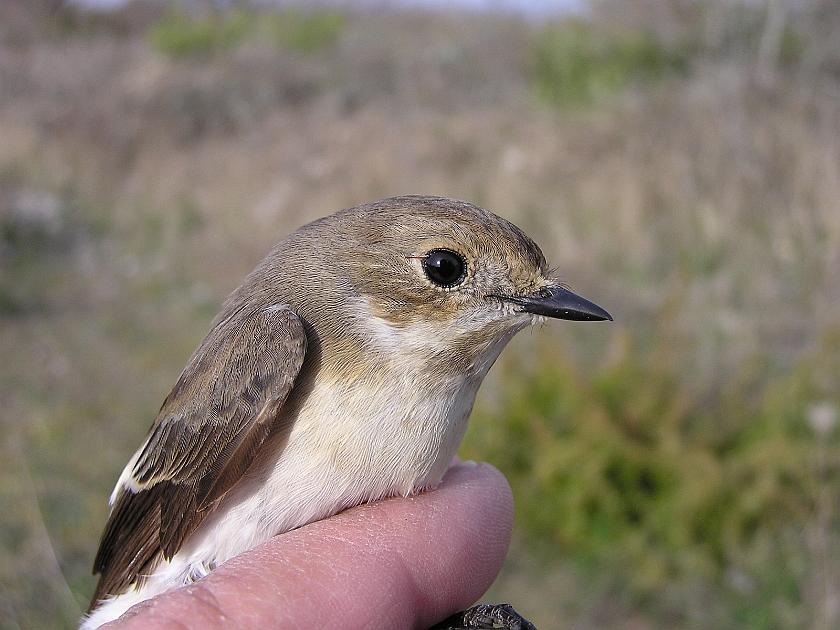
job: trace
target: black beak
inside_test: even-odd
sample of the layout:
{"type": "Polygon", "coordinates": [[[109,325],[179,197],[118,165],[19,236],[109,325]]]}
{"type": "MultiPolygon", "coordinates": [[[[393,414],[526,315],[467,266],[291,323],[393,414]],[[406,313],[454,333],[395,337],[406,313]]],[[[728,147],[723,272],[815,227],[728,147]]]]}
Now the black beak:
{"type": "Polygon", "coordinates": [[[521,307],[522,311],[552,318],[579,321],[596,321],[613,320],[612,316],[602,308],[593,303],[562,287],[557,285],[545,287],[530,296],[494,296],[499,299],[516,304],[521,307]]]}

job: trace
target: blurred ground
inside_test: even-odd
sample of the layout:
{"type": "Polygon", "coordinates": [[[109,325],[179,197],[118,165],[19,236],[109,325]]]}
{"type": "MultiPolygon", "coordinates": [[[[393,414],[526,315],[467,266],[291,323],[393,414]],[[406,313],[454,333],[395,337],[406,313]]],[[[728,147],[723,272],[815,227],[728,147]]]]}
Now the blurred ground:
{"type": "Polygon", "coordinates": [[[90,567],[113,484],[224,298],[277,240],[306,221],[355,204],[398,194],[421,193],[465,198],[507,217],[534,235],[564,281],[614,314],[611,327],[557,324],[520,335],[503,355],[482,392],[463,453],[502,467],[517,493],[517,538],[504,574],[487,598],[511,602],[541,628],[835,628],[840,620],[837,410],[840,388],[840,12],[832,1],[747,7],[685,0],[639,0],[601,5],[587,21],[537,25],[513,17],[431,13],[287,14],[185,16],[139,1],[113,14],[83,13],[59,1],[4,0],[0,5],[0,476],[0,628],[72,628],[94,587],[90,567]]]}

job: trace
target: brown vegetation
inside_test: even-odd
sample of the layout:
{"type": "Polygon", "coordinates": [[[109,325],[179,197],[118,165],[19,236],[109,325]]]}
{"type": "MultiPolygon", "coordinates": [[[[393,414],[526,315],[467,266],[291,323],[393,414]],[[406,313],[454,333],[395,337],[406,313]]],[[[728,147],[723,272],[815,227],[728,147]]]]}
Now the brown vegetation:
{"type": "MultiPolygon", "coordinates": [[[[491,374],[467,443],[468,454],[504,466],[518,493],[520,540],[493,597],[510,600],[540,627],[634,627],[829,628],[840,620],[837,417],[840,393],[840,13],[830,0],[781,13],[783,28],[774,30],[766,9],[684,0],[601,3],[590,24],[554,24],[559,40],[517,17],[386,12],[341,15],[339,33],[308,49],[245,24],[231,36],[192,40],[183,54],[150,32],[172,18],[159,4],[136,2],[115,14],[84,14],[61,2],[6,0],[0,4],[0,304],[0,515],[0,628],[72,627],[94,584],[89,568],[113,483],[224,297],[280,237],[307,221],[345,207],[397,194],[426,193],[467,199],[509,218],[534,235],[564,280],[615,315],[611,329],[557,325],[521,335],[491,374]],[[616,517],[624,529],[599,548],[595,529],[534,512],[536,505],[578,506],[571,494],[548,502],[541,492],[559,480],[555,465],[599,460],[597,451],[563,451],[561,435],[580,436],[580,425],[561,425],[569,410],[610,438],[623,461],[653,462],[652,477],[615,481],[630,492],[653,487],[665,472],[693,493],[671,512],[666,497],[639,504],[700,520],[693,534],[636,527],[645,516],[616,517]],[[534,50],[572,37],[570,29],[593,29],[625,57],[662,46],[685,61],[678,71],[636,77],[622,61],[620,82],[602,80],[577,103],[540,100],[534,50]],[[513,440],[545,450],[526,465],[496,447],[513,440]],[[708,508],[738,510],[736,519],[696,516],[708,508]],[[733,497],[724,503],[705,500],[723,489],[733,497]],[[536,561],[534,549],[551,549],[550,561],[536,561]]],[[[588,438],[571,443],[597,450],[604,440],[588,438]]]]}

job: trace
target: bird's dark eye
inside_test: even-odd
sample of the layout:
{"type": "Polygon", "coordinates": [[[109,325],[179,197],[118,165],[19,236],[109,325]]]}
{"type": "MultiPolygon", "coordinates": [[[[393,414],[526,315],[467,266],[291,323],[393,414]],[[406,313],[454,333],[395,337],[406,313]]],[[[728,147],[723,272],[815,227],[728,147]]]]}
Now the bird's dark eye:
{"type": "Polygon", "coordinates": [[[466,275],[466,263],[463,257],[455,252],[445,249],[435,249],[428,252],[422,263],[423,268],[426,275],[434,284],[447,288],[455,286],[461,283],[464,279],[466,275]]]}

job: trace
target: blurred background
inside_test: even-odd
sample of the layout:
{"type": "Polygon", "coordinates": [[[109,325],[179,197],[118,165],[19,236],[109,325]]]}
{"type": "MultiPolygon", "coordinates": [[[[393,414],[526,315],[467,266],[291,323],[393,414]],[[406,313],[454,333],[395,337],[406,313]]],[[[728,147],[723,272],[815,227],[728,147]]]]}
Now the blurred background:
{"type": "Polygon", "coordinates": [[[516,532],[508,563],[485,601],[509,601],[543,630],[691,628],[826,629],[840,627],[840,453],[837,424],[840,401],[840,4],[833,0],[742,2],[718,0],[631,0],[583,3],[499,2],[307,5],[136,2],[98,9],[56,0],[0,0],[0,628],[73,628],[96,583],[90,571],[112,486],[225,297],[280,238],[307,221],[356,204],[399,194],[422,193],[468,199],[510,219],[536,238],[563,281],[614,314],[614,324],[553,323],[520,334],[502,356],[482,389],[461,456],[490,461],[506,474],[516,494],[516,532]]]}

